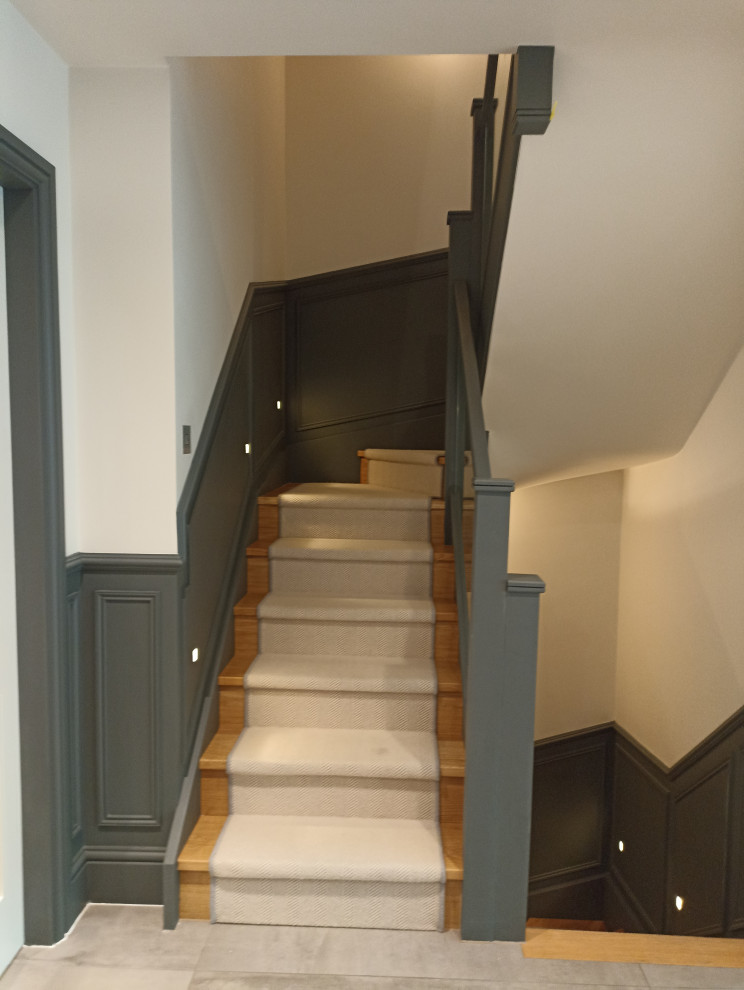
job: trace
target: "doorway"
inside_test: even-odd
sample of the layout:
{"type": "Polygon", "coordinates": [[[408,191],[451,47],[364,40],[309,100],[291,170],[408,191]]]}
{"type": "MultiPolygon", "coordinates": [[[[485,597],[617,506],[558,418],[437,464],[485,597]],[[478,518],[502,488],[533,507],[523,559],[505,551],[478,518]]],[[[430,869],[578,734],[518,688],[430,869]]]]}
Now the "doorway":
{"type": "Polygon", "coordinates": [[[10,472],[12,477],[17,637],[25,942],[45,945],[61,939],[79,909],[72,894],[69,748],[65,565],[61,408],[57,282],[55,177],[53,166],[0,126],[0,183],[3,193],[10,425],[10,472]]]}

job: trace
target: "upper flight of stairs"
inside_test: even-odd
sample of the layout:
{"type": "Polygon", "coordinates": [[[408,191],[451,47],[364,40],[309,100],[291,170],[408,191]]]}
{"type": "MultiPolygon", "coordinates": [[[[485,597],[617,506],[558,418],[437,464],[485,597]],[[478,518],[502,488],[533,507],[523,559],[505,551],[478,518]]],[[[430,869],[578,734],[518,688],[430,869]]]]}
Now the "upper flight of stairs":
{"type": "Polygon", "coordinates": [[[235,609],[235,655],[220,677],[220,728],[201,760],[202,815],[179,859],[182,917],[205,917],[228,922],[415,928],[459,927],[463,751],[461,701],[450,551],[442,545],[442,506],[425,497],[366,485],[303,485],[260,500],[259,538],[248,550],[248,593],[235,609]]]}

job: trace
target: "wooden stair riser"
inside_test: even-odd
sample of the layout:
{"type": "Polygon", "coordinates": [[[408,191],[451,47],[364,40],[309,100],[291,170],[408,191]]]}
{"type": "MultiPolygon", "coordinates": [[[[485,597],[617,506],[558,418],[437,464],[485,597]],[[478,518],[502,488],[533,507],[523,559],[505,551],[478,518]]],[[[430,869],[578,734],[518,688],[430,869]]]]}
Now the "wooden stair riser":
{"type": "Polygon", "coordinates": [[[439,693],[437,700],[437,734],[439,739],[446,740],[461,740],[463,736],[463,703],[461,694],[447,693],[439,693]]]}
{"type": "Polygon", "coordinates": [[[252,659],[258,652],[258,621],[256,616],[236,616],[234,620],[234,636],[235,650],[236,654],[252,659]]]}
{"type": "Polygon", "coordinates": [[[454,880],[448,879],[446,883],[445,895],[444,928],[447,931],[460,929],[462,908],[462,880],[454,880]]]}
{"type": "Polygon", "coordinates": [[[239,733],[244,728],[245,722],[244,709],[245,711],[244,691],[243,687],[234,687],[220,687],[219,696],[219,731],[223,733],[239,733]]]}
{"type": "Polygon", "coordinates": [[[454,600],[455,594],[455,576],[454,561],[450,553],[445,556],[435,550],[432,580],[434,600],[441,599],[454,600]]]}
{"type": "Polygon", "coordinates": [[[258,498],[259,513],[257,540],[269,544],[279,538],[279,506],[277,497],[264,496],[258,498]]]}
{"type": "Polygon", "coordinates": [[[459,635],[457,622],[437,618],[435,630],[435,634],[434,657],[436,661],[449,661],[458,660],[459,654],[459,635]]]}
{"type": "Polygon", "coordinates": [[[440,822],[450,824],[461,825],[463,818],[464,794],[464,778],[441,776],[439,784],[440,806],[440,822]]]}
{"type": "Polygon", "coordinates": [[[247,589],[250,594],[261,595],[267,594],[269,590],[269,562],[267,550],[262,544],[259,548],[254,546],[249,549],[247,557],[247,589]]]}
{"type": "Polygon", "coordinates": [[[208,870],[190,871],[179,871],[179,919],[210,920],[211,877],[208,870]]]}
{"type": "Polygon", "coordinates": [[[201,770],[201,801],[200,810],[202,815],[216,816],[221,815],[227,816],[229,812],[229,779],[225,770],[201,770]]]}

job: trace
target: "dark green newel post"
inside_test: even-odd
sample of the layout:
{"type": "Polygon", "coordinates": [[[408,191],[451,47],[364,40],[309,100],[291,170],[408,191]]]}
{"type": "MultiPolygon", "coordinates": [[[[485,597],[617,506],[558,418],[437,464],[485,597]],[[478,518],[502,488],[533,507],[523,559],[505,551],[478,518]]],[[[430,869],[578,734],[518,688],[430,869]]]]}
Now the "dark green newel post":
{"type": "Polygon", "coordinates": [[[463,830],[463,894],[461,932],[464,940],[523,940],[526,920],[529,867],[538,604],[543,585],[539,578],[506,576],[510,482],[477,480],[475,484],[476,506],[470,636],[470,657],[467,695],[465,800],[463,830]]]}

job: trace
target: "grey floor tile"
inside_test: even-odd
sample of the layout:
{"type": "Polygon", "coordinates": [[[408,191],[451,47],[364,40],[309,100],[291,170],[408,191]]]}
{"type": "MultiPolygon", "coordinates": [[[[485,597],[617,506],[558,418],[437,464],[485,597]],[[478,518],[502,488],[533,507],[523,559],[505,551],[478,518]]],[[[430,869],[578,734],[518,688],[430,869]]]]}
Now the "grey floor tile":
{"type": "Polygon", "coordinates": [[[548,985],[553,984],[562,986],[573,985],[584,987],[594,987],[647,988],[647,983],[640,965],[633,963],[592,962],[576,961],[533,959],[525,959],[520,952],[520,958],[512,961],[512,967],[506,977],[506,981],[521,988],[526,984],[548,985]]]}
{"type": "Polygon", "coordinates": [[[284,974],[254,974],[200,973],[195,975],[190,990],[492,990],[505,990],[504,985],[475,981],[459,981],[380,977],[284,974]]]}
{"type": "Polygon", "coordinates": [[[696,967],[642,964],[642,969],[649,985],[653,987],[673,988],[677,990],[688,988],[695,990],[707,990],[712,987],[721,990],[744,990],[744,969],[736,969],[712,967],[696,967]]]}
{"type": "Polygon", "coordinates": [[[41,962],[34,960],[19,960],[14,963],[0,981],[0,990],[144,990],[188,990],[192,975],[191,970],[179,972],[171,970],[135,969],[115,969],[108,967],[83,966],[68,962],[41,962]]]}
{"type": "Polygon", "coordinates": [[[517,944],[461,942],[455,933],[249,926],[220,926],[211,931],[197,968],[201,971],[222,972],[319,974],[452,980],[474,980],[504,982],[511,977],[521,957],[521,948],[517,944]]]}
{"type": "MultiPolygon", "coordinates": [[[[318,975],[308,976],[297,974],[272,974],[210,973],[202,972],[196,974],[189,990],[587,990],[587,984],[506,983],[476,980],[455,980],[441,979],[318,975]]],[[[617,987],[603,987],[591,984],[592,990],[617,990],[617,987]]]]}
{"type": "Polygon", "coordinates": [[[162,931],[162,908],[155,906],[88,905],[71,932],[63,941],[52,947],[27,947],[22,950],[19,958],[46,962],[67,961],[82,965],[150,969],[194,970],[211,928],[207,922],[181,921],[175,931],[162,931]]]}

